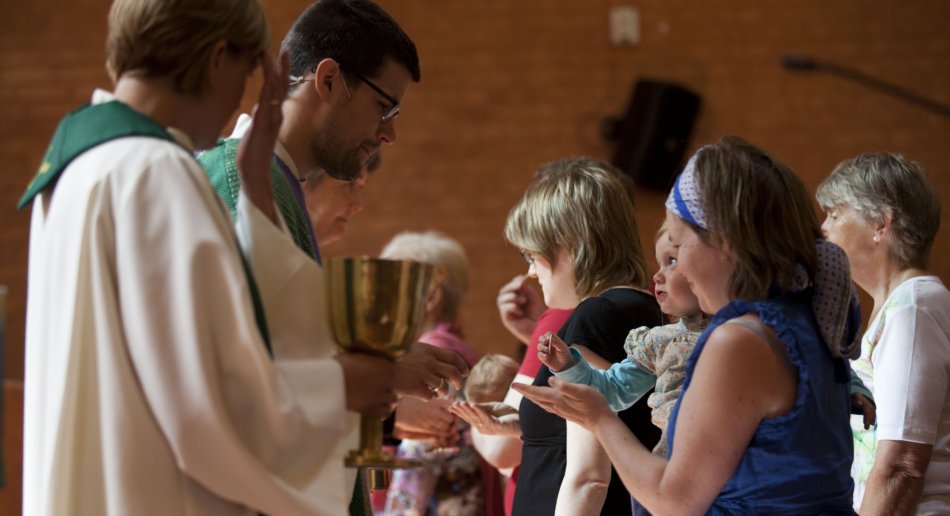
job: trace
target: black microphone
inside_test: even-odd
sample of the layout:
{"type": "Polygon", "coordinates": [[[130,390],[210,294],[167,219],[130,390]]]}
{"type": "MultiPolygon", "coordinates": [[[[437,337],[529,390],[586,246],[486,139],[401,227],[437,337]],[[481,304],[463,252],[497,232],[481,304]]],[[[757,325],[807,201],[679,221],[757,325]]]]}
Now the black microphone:
{"type": "Polygon", "coordinates": [[[785,55],[782,59],[781,63],[784,68],[794,70],[814,70],[819,67],[818,63],[813,59],[798,55],[785,55]]]}
{"type": "Polygon", "coordinates": [[[917,105],[933,113],[950,118],[950,106],[946,105],[923,96],[905,88],[871,76],[859,70],[849,67],[830,62],[823,62],[804,56],[788,54],[782,57],[781,64],[785,69],[799,71],[820,71],[858,83],[892,96],[917,105]]]}

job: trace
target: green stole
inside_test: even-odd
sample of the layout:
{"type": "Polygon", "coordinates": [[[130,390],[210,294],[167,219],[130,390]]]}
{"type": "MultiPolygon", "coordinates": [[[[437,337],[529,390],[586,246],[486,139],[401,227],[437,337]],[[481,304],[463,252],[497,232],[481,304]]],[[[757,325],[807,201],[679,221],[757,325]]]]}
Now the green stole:
{"type": "MultiPolygon", "coordinates": [[[[88,104],[68,114],[60,123],[56,130],[37,174],[18,203],[18,209],[22,209],[29,205],[38,194],[54,184],[70,163],[81,154],[99,145],[119,138],[135,136],[151,137],[171,142],[178,143],[164,127],[118,100],[94,105],[88,104]]],[[[253,304],[257,325],[268,352],[272,356],[266,320],[259,292],[248,262],[238,246],[240,256],[253,304]]]]}
{"type": "MultiPolygon", "coordinates": [[[[240,190],[240,176],[237,165],[237,149],[241,139],[232,138],[220,141],[217,146],[200,154],[198,159],[206,170],[212,185],[217,191],[232,215],[236,216],[237,202],[240,190]]],[[[275,202],[289,230],[294,243],[312,259],[317,259],[317,253],[308,221],[309,217],[305,206],[300,206],[293,193],[285,175],[274,157],[271,161],[271,184],[275,202]]]]}

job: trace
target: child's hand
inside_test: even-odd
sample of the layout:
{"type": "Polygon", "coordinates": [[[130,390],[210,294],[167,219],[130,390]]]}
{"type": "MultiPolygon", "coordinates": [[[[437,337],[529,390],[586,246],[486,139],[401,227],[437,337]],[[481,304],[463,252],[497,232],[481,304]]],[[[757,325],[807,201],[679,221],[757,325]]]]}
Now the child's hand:
{"type": "Polygon", "coordinates": [[[538,347],[538,356],[541,362],[551,369],[554,372],[562,371],[576,364],[576,360],[572,357],[569,347],[556,335],[551,332],[548,332],[539,338],[538,347]]]}
{"type": "Polygon", "coordinates": [[[876,408],[873,402],[863,395],[856,392],[851,394],[851,401],[852,405],[857,406],[863,415],[863,421],[865,429],[868,429],[876,423],[876,408]]]}

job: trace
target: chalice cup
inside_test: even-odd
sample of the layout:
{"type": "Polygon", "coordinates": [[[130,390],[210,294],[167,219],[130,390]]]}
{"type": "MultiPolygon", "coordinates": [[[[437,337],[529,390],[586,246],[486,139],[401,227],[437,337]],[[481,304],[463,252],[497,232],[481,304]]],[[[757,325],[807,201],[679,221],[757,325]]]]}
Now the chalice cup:
{"type": "MultiPolygon", "coordinates": [[[[425,313],[425,304],[436,283],[436,268],[429,264],[404,260],[390,260],[365,257],[330,258],[326,266],[329,318],[332,333],[340,349],[344,351],[372,354],[393,360],[405,354],[417,338],[425,313]]],[[[350,451],[346,458],[347,466],[372,469],[397,469],[420,467],[420,462],[397,458],[382,450],[382,420],[365,415],[361,417],[360,449],[350,451]]]]}

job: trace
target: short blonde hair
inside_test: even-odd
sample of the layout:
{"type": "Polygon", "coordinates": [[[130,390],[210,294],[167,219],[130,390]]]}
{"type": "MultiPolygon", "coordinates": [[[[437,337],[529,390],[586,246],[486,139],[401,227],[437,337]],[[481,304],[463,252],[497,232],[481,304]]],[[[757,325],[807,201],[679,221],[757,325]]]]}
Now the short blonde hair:
{"type": "Polygon", "coordinates": [[[464,391],[466,400],[474,403],[499,402],[503,400],[512,382],[515,378],[519,369],[519,364],[511,358],[501,354],[490,354],[481,358],[472,368],[465,384],[464,391]]]}
{"type": "Polygon", "coordinates": [[[207,60],[212,47],[217,41],[225,40],[233,53],[252,55],[262,52],[270,46],[270,31],[262,8],[257,0],[114,0],[109,15],[109,27],[106,47],[107,69],[114,83],[125,74],[135,74],[150,78],[170,78],[178,93],[189,95],[201,93],[207,85],[207,60]]]}
{"type": "Polygon", "coordinates": [[[754,300],[767,298],[776,288],[785,293],[793,286],[796,266],[802,264],[811,274],[815,271],[817,259],[816,242],[821,235],[817,217],[806,188],[790,167],[763,150],[737,137],[727,136],[715,144],[704,147],[697,154],[695,172],[707,214],[709,231],[693,226],[694,231],[706,242],[732,254],[737,264],[728,282],[731,298],[754,300]]]}
{"type": "Polygon", "coordinates": [[[563,167],[561,162],[548,163],[547,168],[558,168],[556,172],[539,174],[539,179],[529,187],[517,205],[510,211],[505,230],[506,239],[512,244],[527,251],[541,255],[554,266],[559,248],[566,248],[571,255],[577,293],[582,298],[597,294],[610,287],[619,285],[646,286],[648,277],[630,197],[610,165],[587,159],[569,158],[575,166],[563,167]],[[591,162],[600,164],[592,167],[591,162]]]}
{"type": "Polygon", "coordinates": [[[923,167],[899,154],[883,153],[863,154],[838,164],[830,175],[818,187],[816,197],[822,208],[827,211],[843,205],[852,208],[873,223],[881,223],[889,213],[895,239],[891,251],[894,257],[905,267],[926,268],[934,239],[939,229],[941,213],[940,200],[923,167]]]}
{"type": "Polygon", "coordinates": [[[440,321],[453,321],[457,319],[460,306],[469,285],[469,270],[468,262],[464,249],[457,241],[437,231],[426,232],[405,232],[398,234],[386,245],[381,254],[381,258],[412,260],[432,264],[444,270],[445,277],[440,285],[445,293],[441,312],[438,316],[440,321]]]}

